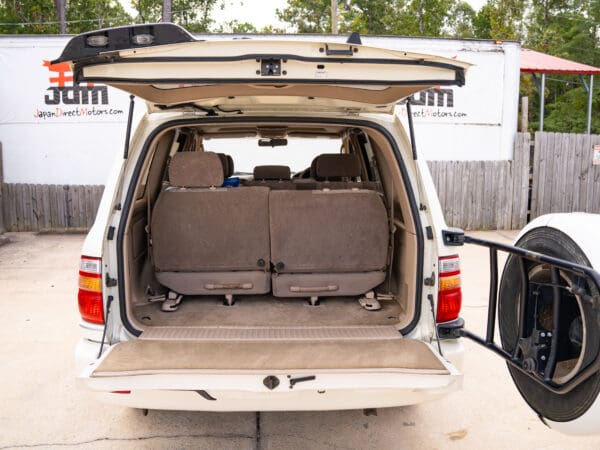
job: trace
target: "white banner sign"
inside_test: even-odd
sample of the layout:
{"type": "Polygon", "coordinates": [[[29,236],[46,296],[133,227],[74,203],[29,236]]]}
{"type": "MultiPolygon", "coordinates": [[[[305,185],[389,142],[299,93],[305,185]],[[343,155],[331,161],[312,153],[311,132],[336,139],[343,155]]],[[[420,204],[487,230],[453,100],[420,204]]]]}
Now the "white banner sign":
{"type": "Polygon", "coordinates": [[[12,42],[7,39],[0,40],[0,47],[2,67],[2,82],[0,88],[1,95],[4,101],[0,111],[0,123],[13,123],[104,122],[108,121],[119,122],[126,120],[128,107],[128,96],[124,93],[101,84],[87,83],[78,85],[74,82],[72,73],[67,63],[50,64],[52,60],[57,58],[68,38],[15,38],[12,42]]]}

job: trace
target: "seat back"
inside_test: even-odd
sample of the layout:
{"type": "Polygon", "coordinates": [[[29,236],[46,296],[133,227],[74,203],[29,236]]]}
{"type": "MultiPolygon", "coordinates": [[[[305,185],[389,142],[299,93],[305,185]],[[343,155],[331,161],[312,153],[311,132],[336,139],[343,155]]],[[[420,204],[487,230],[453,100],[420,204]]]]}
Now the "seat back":
{"type": "Polygon", "coordinates": [[[269,201],[271,248],[271,260],[277,273],[273,278],[273,291],[276,296],[341,295],[359,295],[384,281],[389,238],[387,213],[380,194],[369,190],[317,190],[311,191],[297,190],[293,191],[271,191],[269,201]]]}
{"type": "Polygon", "coordinates": [[[355,154],[323,154],[318,156],[312,161],[310,169],[311,178],[307,179],[298,179],[294,180],[296,189],[306,190],[325,189],[364,189],[381,191],[381,184],[377,182],[365,181],[359,181],[361,174],[360,158],[355,154]]]}
{"type": "Polygon", "coordinates": [[[294,184],[291,180],[291,172],[289,166],[277,165],[264,165],[260,166],[255,166],[253,173],[253,179],[245,182],[245,186],[265,186],[274,189],[286,189],[288,190],[296,188],[294,184]]]}
{"type": "Polygon", "coordinates": [[[270,259],[268,202],[269,189],[259,187],[237,188],[219,188],[223,182],[223,168],[220,158],[213,152],[186,152],[173,155],[169,169],[171,186],[160,194],[153,211],[151,224],[153,263],[159,281],[176,291],[187,294],[230,293],[265,293],[270,289],[267,282],[270,259]],[[260,282],[252,281],[245,272],[261,272],[260,282]]]}

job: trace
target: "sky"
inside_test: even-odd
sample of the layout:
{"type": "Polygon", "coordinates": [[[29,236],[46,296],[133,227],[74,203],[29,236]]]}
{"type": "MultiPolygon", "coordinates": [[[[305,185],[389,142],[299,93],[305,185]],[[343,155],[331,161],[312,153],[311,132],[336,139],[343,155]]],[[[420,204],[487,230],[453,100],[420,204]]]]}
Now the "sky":
{"type": "MultiPolygon", "coordinates": [[[[267,25],[272,25],[276,27],[283,26],[278,20],[275,12],[276,8],[283,9],[288,2],[285,0],[241,0],[242,4],[240,6],[240,0],[225,0],[225,8],[222,10],[215,8],[213,18],[217,25],[225,23],[235,19],[241,22],[249,22],[259,29],[267,25]]],[[[467,0],[468,3],[477,11],[487,0],[467,0]]],[[[121,0],[125,7],[130,13],[133,11],[130,0],[121,0]]]]}

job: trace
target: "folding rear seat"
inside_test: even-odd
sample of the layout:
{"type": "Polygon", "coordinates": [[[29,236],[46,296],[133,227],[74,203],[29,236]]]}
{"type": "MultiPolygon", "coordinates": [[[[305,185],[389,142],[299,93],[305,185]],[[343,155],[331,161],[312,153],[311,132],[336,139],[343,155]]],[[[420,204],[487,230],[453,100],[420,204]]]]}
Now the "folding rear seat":
{"type": "Polygon", "coordinates": [[[222,164],[224,173],[224,178],[226,179],[232,176],[234,172],[234,165],[233,158],[229,155],[222,153],[217,153],[222,164]]]}
{"type": "Polygon", "coordinates": [[[304,190],[321,189],[368,189],[381,191],[381,186],[379,182],[363,181],[359,181],[361,174],[360,158],[355,154],[322,154],[313,159],[310,169],[310,179],[299,179],[295,181],[296,188],[304,190]]]}
{"type": "Polygon", "coordinates": [[[270,230],[271,236],[271,258],[275,271],[272,277],[273,294],[278,297],[310,297],[313,302],[317,297],[359,295],[369,291],[384,281],[387,259],[389,231],[387,213],[380,194],[371,190],[342,190],[320,190],[270,191],[269,198],[270,230]]]}
{"type": "Polygon", "coordinates": [[[279,165],[264,165],[260,166],[255,166],[253,173],[253,180],[246,181],[245,186],[265,186],[274,189],[294,189],[295,185],[291,180],[291,171],[289,166],[279,165]]]}
{"type": "Polygon", "coordinates": [[[183,152],[174,155],[169,166],[170,186],[160,194],[153,211],[151,221],[152,258],[157,280],[172,290],[184,295],[209,295],[262,294],[270,291],[270,257],[268,199],[269,189],[265,187],[221,188],[224,176],[223,166],[218,154],[209,152],[183,152]]]}

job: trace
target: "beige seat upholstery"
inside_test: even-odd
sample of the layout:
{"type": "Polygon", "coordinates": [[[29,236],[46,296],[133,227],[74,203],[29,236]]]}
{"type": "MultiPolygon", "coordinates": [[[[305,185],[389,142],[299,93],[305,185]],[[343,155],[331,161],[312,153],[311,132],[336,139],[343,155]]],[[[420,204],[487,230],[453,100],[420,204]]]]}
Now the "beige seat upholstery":
{"type": "Polygon", "coordinates": [[[366,292],[384,281],[389,237],[387,214],[380,194],[370,190],[293,190],[289,191],[271,191],[269,197],[271,248],[271,260],[274,266],[274,272],[272,277],[273,295],[280,297],[302,297],[358,295],[366,292]]]}
{"type": "Polygon", "coordinates": [[[223,167],[224,177],[224,178],[228,178],[232,176],[234,173],[234,165],[233,158],[229,155],[222,153],[217,153],[221,161],[223,167]]]}
{"type": "Polygon", "coordinates": [[[255,166],[253,173],[253,180],[250,180],[245,183],[246,186],[265,186],[274,189],[294,189],[295,185],[291,180],[291,172],[289,166],[279,165],[263,165],[261,166],[255,166]]]}
{"type": "Polygon", "coordinates": [[[151,222],[152,256],[156,277],[160,283],[177,292],[187,295],[244,294],[259,294],[270,292],[270,255],[268,201],[269,189],[264,187],[220,188],[224,179],[223,165],[218,155],[210,152],[183,152],[174,155],[169,166],[170,186],[160,194],[153,210],[151,222]]]}
{"type": "Polygon", "coordinates": [[[294,179],[296,188],[304,190],[325,189],[367,189],[381,191],[381,184],[377,182],[365,181],[359,181],[361,174],[360,158],[355,154],[323,154],[318,156],[312,161],[310,169],[310,178],[306,179],[294,179]]]}

